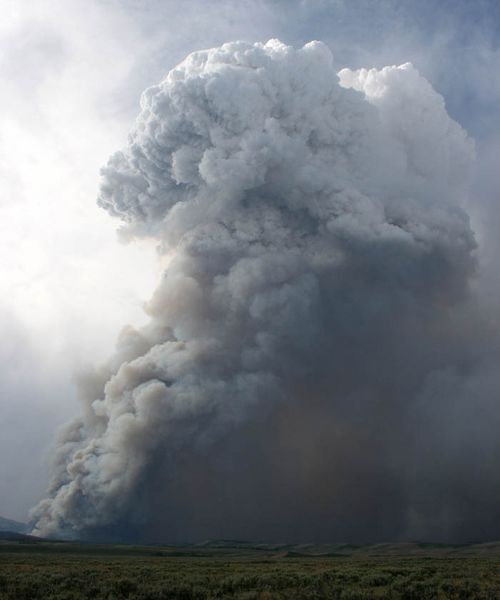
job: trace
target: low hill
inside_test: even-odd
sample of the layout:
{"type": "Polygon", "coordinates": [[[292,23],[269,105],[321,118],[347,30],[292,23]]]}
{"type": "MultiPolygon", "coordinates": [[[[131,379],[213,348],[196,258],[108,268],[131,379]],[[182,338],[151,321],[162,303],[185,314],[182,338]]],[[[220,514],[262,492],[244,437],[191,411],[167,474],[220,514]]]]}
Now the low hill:
{"type": "Polygon", "coordinates": [[[27,524],[13,520],[0,517],[0,531],[6,531],[20,533],[28,533],[30,528],[27,524]]]}
{"type": "Polygon", "coordinates": [[[20,543],[37,543],[46,541],[45,539],[30,535],[24,534],[18,532],[6,531],[0,531],[0,543],[7,543],[11,542],[20,543]]]}

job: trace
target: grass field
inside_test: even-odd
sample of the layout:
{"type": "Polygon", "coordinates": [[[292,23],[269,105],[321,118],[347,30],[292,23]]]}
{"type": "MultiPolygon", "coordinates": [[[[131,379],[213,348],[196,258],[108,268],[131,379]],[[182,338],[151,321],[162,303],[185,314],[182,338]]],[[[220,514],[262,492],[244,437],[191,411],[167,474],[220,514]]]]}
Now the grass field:
{"type": "Polygon", "coordinates": [[[500,551],[496,545],[453,547],[411,544],[382,545],[358,548],[351,546],[276,546],[223,543],[181,547],[144,547],[93,545],[66,543],[22,543],[2,542],[0,546],[0,600],[44,599],[73,600],[84,598],[111,599],[134,598],[145,600],[168,599],[316,599],[375,599],[379,598],[424,600],[429,599],[500,599],[500,551]]]}

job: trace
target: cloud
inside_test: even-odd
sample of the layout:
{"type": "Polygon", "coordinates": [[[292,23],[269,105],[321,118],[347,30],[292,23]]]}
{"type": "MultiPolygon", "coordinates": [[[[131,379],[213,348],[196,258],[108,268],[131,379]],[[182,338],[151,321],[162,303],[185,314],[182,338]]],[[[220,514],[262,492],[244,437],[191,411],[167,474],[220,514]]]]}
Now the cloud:
{"type": "Polygon", "coordinates": [[[474,237],[463,205],[474,155],[474,145],[462,128],[447,115],[443,99],[411,64],[368,70],[342,70],[337,76],[329,48],[314,41],[297,50],[271,39],[267,44],[236,42],[191,54],[141,97],[141,111],[126,147],[112,156],[103,171],[99,204],[123,222],[121,234],[127,238],[155,238],[170,262],[147,308],[151,322],[141,329],[124,331],[118,350],[103,369],[83,382],[84,413],[62,430],[50,495],[34,509],[35,531],[47,535],[184,540],[215,536],[362,540],[404,537],[413,533],[463,540],[486,499],[460,480],[472,500],[457,520],[453,503],[442,499],[453,471],[449,462],[462,461],[461,442],[470,429],[454,427],[458,442],[450,446],[451,457],[428,495],[426,477],[436,459],[421,452],[428,444],[443,452],[440,436],[446,415],[473,413],[474,393],[462,393],[461,407],[449,407],[451,389],[497,389],[494,378],[483,384],[486,348],[492,349],[469,285],[476,269],[474,237]],[[442,521],[429,520],[425,501],[440,497],[442,521]],[[435,425],[417,437],[408,435],[428,419],[435,425]],[[411,472],[420,455],[430,464],[411,472]]]}
{"type": "MultiPolygon", "coordinates": [[[[34,474],[28,487],[21,487],[17,474],[34,470],[32,456],[44,455],[52,430],[69,415],[79,411],[71,372],[102,361],[111,351],[117,334],[125,322],[144,323],[141,305],[150,292],[158,266],[146,241],[125,246],[115,244],[112,222],[94,204],[98,168],[112,151],[126,142],[126,131],[135,114],[140,91],[164,77],[169,68],[195,48],[218,46],[228,39],[242,38],[252,42],[276,36],[297,47],[311,39],[324,39],[333,51],[335,68],[381,67],[411,61],[445,99],[447,111],[476,138],[477,158],[471,192],[463,200],[480,248],[473,251],[480,268],[472,284],[489,328],[495,329],[499,285],[496,261],[498,168],[496,170],[499,93],[492,74],[498,71],[497,3],[493,0],[470,2],[364,2],[317,1],[303,2],[235,2],[222,0],[202,5],[197,2],[117,1],[106,2],[71,0],[60,2],[0,0],[2,9],[0,70],[4,84],[0,93],[1,253],[4,259],[0,289],[3,297],[0,326],[19,373],[12,379],[12,360],[1,363],[0,379],[10,383],[2,398],[4,456],[9,458],[1,464],[3,480],[17,483],[2,487],[0,513],[24,520],[26,507],[41,495],[42,477],[34,474]],[[26,439],[33,445],[28,453],[26,439]],[[34,378],[36,385],[24,385],[34,378]]],[[[456,321],[456,329],[466,328],[469,338],[458,347],[477,347],[476,363],[488,362],[495,354],[476,320],[477,308],[470,308],[456,321]]],[[[178,175],[189,177],[189,155],[181,150],[176,158],[178,175]]],[[[220,503],[220,524],[224,527],[229,503],[220,503]]],[[[440,360],[454,368],[455,360],[444,353],[440,360]]],[[[441,352],[426,345],[422,351],[435,357],[441,352]]],[[[216,506],[206,503],[213,524],[216,506]]],[[[242,490],[239,502],[250,504],[242,490]]],[[[219,475],[219,490],[228,488],[219,475]]],[[[165,523],[165,531],[172,531],[172,523],[165,523]]],[[[179,525],[181,538],[186,523],[179,525]]],[[[220,455],[215,455],[220,473],[220,455]]],[[[160,261],[168,264],[169,254],[160,261]]]]}

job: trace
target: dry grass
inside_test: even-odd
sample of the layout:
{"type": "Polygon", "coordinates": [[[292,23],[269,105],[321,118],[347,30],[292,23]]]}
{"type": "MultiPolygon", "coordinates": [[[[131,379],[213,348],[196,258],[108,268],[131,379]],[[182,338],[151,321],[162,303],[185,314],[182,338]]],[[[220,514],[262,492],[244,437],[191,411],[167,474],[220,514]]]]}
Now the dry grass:
{"type": "Polygon", "coordinates": [[[278,550],[240,550],[222,552],[206,549],[203,553],[174,549],[40,544],[36,545],[7,544],[0,546],[0,600],[42,599],[75,600],[84,598],[107,599],[135,598],[144,600],[175,599],[313,599],[317,598],[344,599],[486,599],[491,600],[500,598],[500,560],[497,555],[445,556],[299,556],[278,550]]]}

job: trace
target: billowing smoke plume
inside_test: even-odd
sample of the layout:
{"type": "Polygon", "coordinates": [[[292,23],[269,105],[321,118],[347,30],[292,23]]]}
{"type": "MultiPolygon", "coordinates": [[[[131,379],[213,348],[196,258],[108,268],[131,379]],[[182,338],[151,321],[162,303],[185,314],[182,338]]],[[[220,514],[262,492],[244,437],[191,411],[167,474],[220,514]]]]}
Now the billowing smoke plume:
{"type": "Polygon", "coordinates": [[[61,432],[51,494],[35,508],[36,531],[44,535],[112,536],[175,541],[229,536],[289,540],[371,540],[417,536],[451,540],[499,535],[498,484],[493,477],[500,451],[496,438],[500,416],[494,405],[498,388],[494,366],[495,336],[489,337],[471,296],[475,242],[463,204],[474,145],[459,125],[448,117],[443,100],[410,64],[378,70],[334,71],[331,52],[317,41],[297,50],[273,40],[264,45],[238,42],[192,54],[158,85],[146,90],[128,147],[112,156],[104,171],[99,205],[124,221],[123,236],[155,238],[171,262],[147,308],[151,321],[143,330],[126,329],[109,364],[82,383],[85,411],[61,432]]]}

